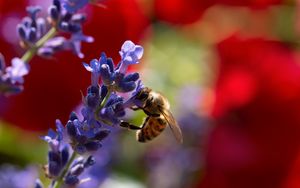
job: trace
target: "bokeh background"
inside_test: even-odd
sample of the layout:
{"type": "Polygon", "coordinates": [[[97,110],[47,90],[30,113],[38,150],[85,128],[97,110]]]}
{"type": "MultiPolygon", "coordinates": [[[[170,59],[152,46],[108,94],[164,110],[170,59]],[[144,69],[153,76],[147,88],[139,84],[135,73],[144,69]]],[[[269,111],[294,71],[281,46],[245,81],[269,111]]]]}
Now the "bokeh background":
{"type": "MultiPolygon", "coordinates": [[[[93,177],[93,181],[81,185],[81,187],[102,188],[197,188],[300,188],[300,55],[299,51],[300,23],[300,2],[289,0],[107,0],[104,8],[90,5],[83,10],[88,15],[88,20],[84,27],[84,32],[96,38],[94,43],[83,45],[84,59],[79,59],[70,52],[61,53],[49,60],[35,57],[31,63],[31,72],[25,79],[25,91],[19,95],[7,97],[0,96],[0,185],[4,188],[28,188],[40,172],[40,165],[46,162],[47,145],[38,138],[54,125],[55,119],[66,121],[71,111],[79,108],[81,97],[80,91],[85,91],[90,81],[90,77],[81,64],[99,56],[104,51],[118,63],[118,52],[122,43],[128,39],[144,46],[145,53],[140,65],[131,68],[139,71],[145,85],[163,93],[170,101],[172,110],[183,131],[184,141],[183,145],[178,145],[168,129],[158,138],[147,144],[141,144],[135,141],[135,133],[118,127],[113,128],[113,134],[103,143],[103,147],[97,155],[97,164],[86,176],[93,177]],[[13,185],[23,180],[21,185],[13,185]]],[[[4,54],[8,63],[12,57],[21,56],[24,52],[18,45],[18,40],[15,30],[16,24],[26,15],[25,6],[30,5],[40,5],[46,9],[51,0],[16,0],[12,1],[0,0],[0,52],[4,54]]],[[[128,113],[127,119],[139,125],[144,115],[128,113]]]]}

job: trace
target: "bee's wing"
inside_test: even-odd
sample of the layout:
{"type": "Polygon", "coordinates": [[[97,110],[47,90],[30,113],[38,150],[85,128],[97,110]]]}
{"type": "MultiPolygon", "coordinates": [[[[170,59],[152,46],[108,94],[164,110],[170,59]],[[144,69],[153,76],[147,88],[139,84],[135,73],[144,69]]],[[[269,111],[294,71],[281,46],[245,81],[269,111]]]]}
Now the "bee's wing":
{"type": "Polygon", "coordinates": [[[160,108],[159,108],[162,115],[164,116],[168,123],[176,139],[179,143],[182,143],[183,142],[183,138],[181,130],[178,124],[170,111],[166,109],[160,108]]]}

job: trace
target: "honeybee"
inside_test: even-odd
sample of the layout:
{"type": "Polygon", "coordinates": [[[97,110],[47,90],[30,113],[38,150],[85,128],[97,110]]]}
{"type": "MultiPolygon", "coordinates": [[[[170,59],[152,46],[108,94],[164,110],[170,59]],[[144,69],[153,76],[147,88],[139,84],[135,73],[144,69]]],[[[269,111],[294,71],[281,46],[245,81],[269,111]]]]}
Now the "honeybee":
{"type": "Polygon", "coordinates": [[[137,130],[136,137],[137,141],[142,142],[146,142],[151,140],[158,136],[165,128],[169,125],[176,139],[179,143],[183,143],[182,133],[180,128],[178,124],[172,114],[170,110],[170,105],[168,101],[161,93],[155,92],[151,89],[147,87],[144,87],[131,99],[136,101],[136,106],[130,108],[133,110],[143,110],[147,116],[144,121],[141,127],[131,124],[127,122],[123,121],[120,124],[121,127],[125,127],[133,130],[137,130]]]}

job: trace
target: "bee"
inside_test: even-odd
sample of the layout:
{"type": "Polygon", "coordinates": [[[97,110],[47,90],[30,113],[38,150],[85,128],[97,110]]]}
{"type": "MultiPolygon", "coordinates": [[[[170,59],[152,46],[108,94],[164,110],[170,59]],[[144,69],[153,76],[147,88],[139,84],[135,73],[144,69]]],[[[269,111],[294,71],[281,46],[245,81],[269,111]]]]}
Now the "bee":
{"type": "Polygon", "coordinates": [[[127,122],[123,121],[120,124],[121,127],[125,127],[133,130],[137,130],[136,137],[137,141],[142,142],[146,142],[151,140],[158,136],[168,125],[171,129],[176,139],[179,143],[183,143],[182,133],[180,128],[170,110],[170,105],[168,101],[162,94],[158,93],[147,87],[144,87],[133,96],[132,100],[135,100],[135,106],[130,108],[133,110],[143,110],[147,116],[144,121],[141,127],[131,124],[127,122]]]}

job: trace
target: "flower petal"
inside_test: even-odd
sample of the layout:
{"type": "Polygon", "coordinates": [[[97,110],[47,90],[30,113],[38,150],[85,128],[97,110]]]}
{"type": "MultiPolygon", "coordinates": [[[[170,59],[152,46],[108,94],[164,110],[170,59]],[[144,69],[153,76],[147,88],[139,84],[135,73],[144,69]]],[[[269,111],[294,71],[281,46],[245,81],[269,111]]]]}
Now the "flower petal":
{"type": "Polygon", "coordinates": [[[143,55],[143,51],[144,51],[143,47],[139,45],[136,45],[134,51],[134,52],[138,59],[141,59],[143,55]]]}

